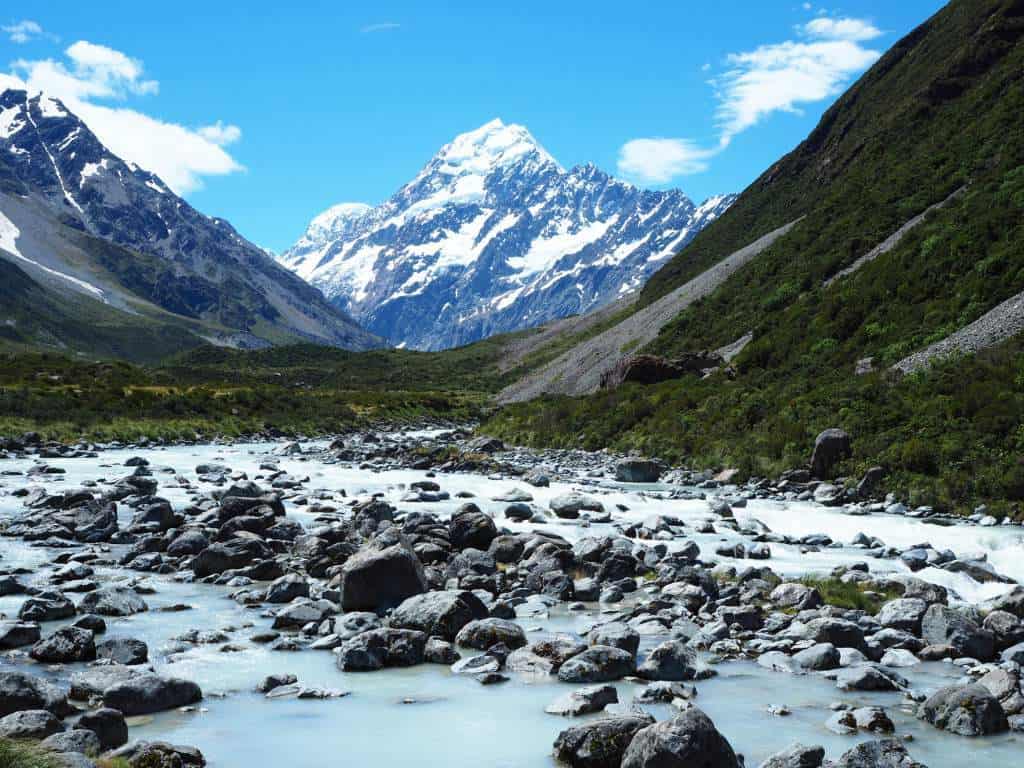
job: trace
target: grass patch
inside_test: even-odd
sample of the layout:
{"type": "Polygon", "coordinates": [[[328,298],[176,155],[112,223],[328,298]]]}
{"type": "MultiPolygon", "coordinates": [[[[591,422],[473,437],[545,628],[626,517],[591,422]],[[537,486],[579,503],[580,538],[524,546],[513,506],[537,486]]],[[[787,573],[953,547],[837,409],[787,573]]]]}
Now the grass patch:
{"type": "Polygon", "coordinates": [[[53,754],[41,748],[34,743],[0,738],[0,767],[5,768],[59,768],[62,764],[55,758],[53,754]]]}
{"type": "Polygon", "coordinates": [[[836,578],[823,578],[805,577],[800,580],[805,586],[816,588],[822,596],[826,603],[843,609],[864,611],[872,615],[876,614],[883,604],[898,597],[899,593],[892,591],[881,591],[873,590],[870,585],[858,583],[846,583],[836,578]]]}

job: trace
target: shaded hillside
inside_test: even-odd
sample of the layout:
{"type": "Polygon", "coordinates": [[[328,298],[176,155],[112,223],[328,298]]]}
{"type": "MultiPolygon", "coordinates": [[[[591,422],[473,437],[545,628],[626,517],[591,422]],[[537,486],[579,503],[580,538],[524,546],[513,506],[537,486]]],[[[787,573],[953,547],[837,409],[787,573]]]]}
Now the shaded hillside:
{"type": "Polygon", "coordinates": [[[946,504],[965,504],[975,497],[1024,499],[1017,442],[1022,417],[1019,343],[1012,341],[969,361],[940,364],[937,370],[894,385],[888,367],[957,331],[1024,289],[1024,1],[957,0],[898,43],[829,110],[807,139],[753,183],[731,208],[649,281],[636,306],[649,306],[744,245],[800,215],[803,220],[709,295],[676,316],[644,350],[666,355],[721,347],[750,332],[754,339],[733,362],[735,378],[685,379],[649,388],[631,387],[578,400],[555,398],[506,410],[490,427],[508,437],[529,442],[637,447],[710,466],[739,465],[749,473],[775,472],[804,462],[818,428],[843,425],[855,435],[855,458],[845,469],[852,474],[879,463],[906,488],[927,489],[924,497],[946,504]],[[907,227],[914,217],[944,200],[915,226],[907,227]],[[867,254],[854,271],[828,282],[867,254]],[[883,249],[876,248],[902,228],[906,229],[883,249]]]}

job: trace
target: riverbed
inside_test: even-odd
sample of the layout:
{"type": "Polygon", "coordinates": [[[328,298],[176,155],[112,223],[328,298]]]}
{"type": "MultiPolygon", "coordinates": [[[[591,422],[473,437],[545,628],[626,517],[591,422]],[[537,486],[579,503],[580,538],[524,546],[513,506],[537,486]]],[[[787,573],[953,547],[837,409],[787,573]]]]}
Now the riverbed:
{"type": "MultiPolygon", "coordinates": [[[[275,652],[248,639],[273,621],[261,607],[243,607],[229,598],[230,588],[108,568],[96,571],[98,580],[136,579],[152,587],[148,612],[109,621],[105,638],[135,637],[149,644],[151,665],[161,673],[195,680],[206,694],[200,707],[131,720],[131,738],[197,745],[213,768],[248,768],[265,765],[310,768],[333,764],[411,766],[552,766],[551,746],[558,733],[576,720],[544,713],[544,706],[573,687],[552,677],[510,673],[510,682],[486,687],[436,664],[366,673],[341,673],[328,651],[275,652]],[[292,673],[305,685],[342,690],[346,696],[321,700],[267,699],[253,687],[271,673],[292,673]],[[224,631],[235,650],[223,651],[224,642],[175,650],[171,639],[192,629],[224,631]],[[159,607],[189,605],[189,611],[161,612],[159,607]]],[[[464,473],[440,474],[433,478],[452,498],[429,503],[401,501],[411,483],[428,478],[425,471],[406,469],[375,471],[344,463],[324,463],[314,451],[323,444],[306,444],[307,455],[279,456],[280,442],[106,450],[96,458],[46,460],[66,473],[29,478],[25,474],[0,476],[0,519],[18,514],[23,504],[10,494],[24,485],[42,485],[53,490],[126,475],[124,461],[133,456],[145,456],[160,484],[159,494],[180,508],[191,500],[190,489],[209,490],[195,474],[195,466],[218,461],[257,479],[266,460],[304,482],[303,495],[338,501],[377,493],[401,510],[422,509],[445,517],[466,501],[457,492],[473,493],[473,501],[511,531],[549,530],[569,540],[612,532],[612,526],[666,514],[692,524],[709,516],[707,500],[667,498],[680,488],[661,484],[627,485],[583,476],[528,490],[540,508],[557,495],[579,488],[599,497],[608,510],[621,506],[609,523],[552,520],[544,525],[506,520],[493,496],[524,486],[521,480],[464,473]]],[[[824,676],[775,673],[747,660],[716,664],[717,677],[697,683],[697,702],[751,767],[795,741],[823,745],[832,759],[869,734],[841,737],[824,728],[832,701],[885,706],[900,736],[912,736],[911,755],[932,768],[1021,765],[1024,741],[1019,734],[970,739],[943,733],[913,718],[899,693],[842,693],[824,676]],[[786,717],[768,714],[768,707],[784,705],[792,712],[786,717]]],[[[935,526],[918,519],[880,514],[856,516],[810,502],[751,499],[733,512],[741,524],[756,519],[778,534],[824,533],[842,544],[862,532],[897,548],[925,542],[960,553],[984,553],[998,572],[1024,581],[1024,534],[1018,526],[935,526]]],[[[519,608],[519,620],[532,641],[559,633],[581,634],[620,606],[589,604],[577,612],[531,600],[519,608]]],[[[784,577],[829,573],[834,567],[866,561],[864,549],[846,545],[808,551],[799,545],[773,544],[767,565],[784,577]]],[[[978,583],[966,575],[929,567],[915,576],[947,587],[959,599],[979,603],[1011,588],[1003,583],[978,583]]],[[[59,551],[0,537],[0,566],[42,569],[59,551]]],[[[900,671],[916,689],[927,692],[960,678],[959,668],[948,662],[927,662],[900,671]]],[[[0,668],[23,668],[65,683],[76,665],[47,669],[14,652],[0,658],[0,668]]],[[[717,533],[691,535],[706,560],[714,560],[714,547],[743,536],[721,528],[717,533]]],[[[909,572],[899,559],[871,559],[869,568],[876,574],[909,572]]],[[[628,706],[641,684],[617,682],[620,709],[628,706]]],[[[317,515],[286,501],[287,515],[308,526],[317,515]]],[[[0,471],[28,472],[34,459],[0,461],[0,471]]],[[[15,615],[24,597],[0,597],[0,613],[15,615]]],[[[659,720],[672,714],[669,705],[644,706],[659,720]]],[[[659,639],[642,637],[641,653],[659,639]]],[[[131,509],[120,507],[123,524],[131,519],[131,509]]],[[[43,627],[44,635],[64,622],[43,627]]]]}

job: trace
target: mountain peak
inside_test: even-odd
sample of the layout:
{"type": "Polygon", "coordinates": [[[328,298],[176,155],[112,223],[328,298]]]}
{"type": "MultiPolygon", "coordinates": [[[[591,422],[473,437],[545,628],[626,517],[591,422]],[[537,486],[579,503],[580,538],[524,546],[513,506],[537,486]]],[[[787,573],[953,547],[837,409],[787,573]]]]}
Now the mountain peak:
{"type": "Polygon", "coordinates": [[[558,165],[553,158],[536,140],[524,126],[516,124],[505,124],[501,119],[495,118],[477,129],[458,135],[453,141],[441,148],[431,164],[435,170],[450,175],[485,174],[495,168],[507,166],[527,158],[536,159],[542,164],[558,165]]]}
{"type": "Polygon", "coordinates": [[[637,289],[648,276],[733,201],[730,196],[700,210],[679,190],[648,192],[611,177],[592,163],[565,171],[523,126],[496,119],[452,139],[414,178],[381,206],[348,219],[345,206],[320,214],[299,241],[279,257],[280,261],[321,289],[338,307],[353,314],[376,333],[408,348],[437,349],[464,344],[495,333],[522,329],[562,316],[589,311],[637,289]]]}

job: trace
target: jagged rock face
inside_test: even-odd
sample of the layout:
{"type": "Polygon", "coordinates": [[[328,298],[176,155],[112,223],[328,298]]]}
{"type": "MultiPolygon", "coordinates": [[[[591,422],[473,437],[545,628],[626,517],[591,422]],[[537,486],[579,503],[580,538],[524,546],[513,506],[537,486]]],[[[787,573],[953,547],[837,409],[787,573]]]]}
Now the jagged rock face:
{"type": "Polygon", "coordinates": [[[496,333],[517,330],[599,307],[633,290],[730,205],[735,196],[713,197],[698,207],[680,191],[645,191],[612,177],[590,164],[565,171],[523,127],[495,121],[460,136],[441,150],[410,183],[377,208],[354,204],[335,206],[314,219],[304,236],[280,259],[372,331],[409,348],[438,349],[468,343],[496,333]]]}
{"type": "Polygon", "coordinates": [[[89,128],[59,101],[41,94],[30,97],[25,91],[9,90],[0,93],[0,193],[34,200],[50,210],[61,224],[158,259],[127,263],[111,254],[94,253],[98,266],[118,278],[118,287],[176,314],[209,321],[252,336],[253,345],[260,345],[260,339],[288,337],[354,348],[374,347],[376,341],[312,288],[279,266],[267,252],[242,238],[227,221],[202,215],[170,190],[157,176],[119,158],[108,150],[89,128]]]}

